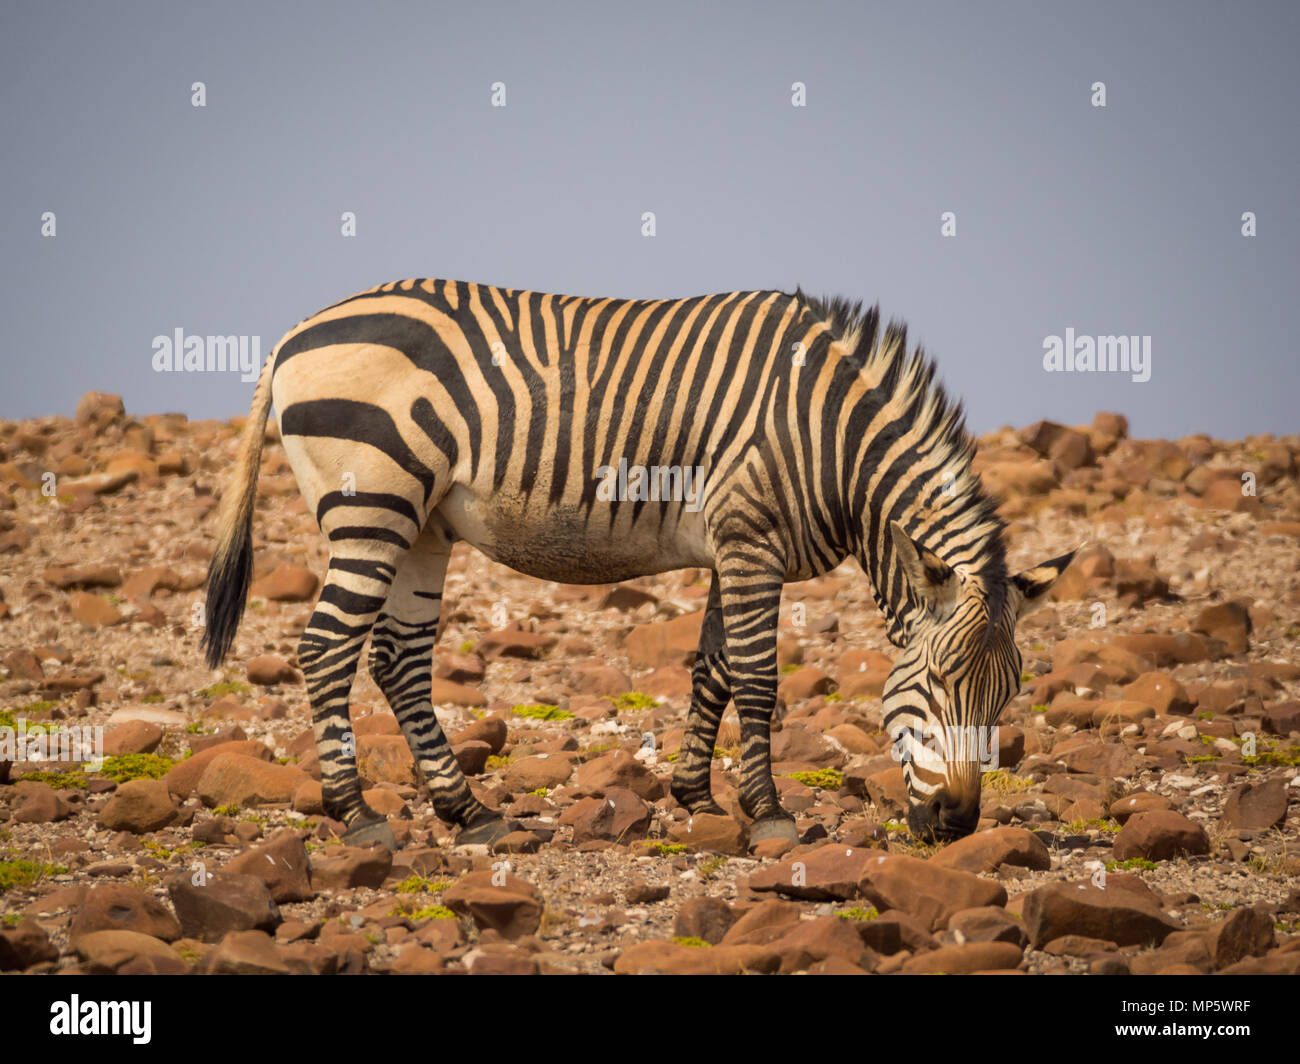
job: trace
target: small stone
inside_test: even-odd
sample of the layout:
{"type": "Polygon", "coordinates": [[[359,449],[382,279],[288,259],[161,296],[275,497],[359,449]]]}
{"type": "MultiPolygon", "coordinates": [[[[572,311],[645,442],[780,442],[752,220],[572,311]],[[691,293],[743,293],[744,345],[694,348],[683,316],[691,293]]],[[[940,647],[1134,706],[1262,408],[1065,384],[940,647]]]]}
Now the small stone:
{"type": "Polygon", "coordinates": [[[393,858],[391,852],[384,846],[377,845],[369,847],[331,847],[313,854],[310,861],[311,881],[315,888],[341,890],[356,887],[379,888],[392,870],[393,858]]]}
{"type": "Polygon", "coordinates": [[[933,865],[968,872],[994,872],[1005,864],[1043,871],[1051,868],[1050,853],[1038,836],[1022,828],[1005,826],[975,833],[948,845],[930,860],[933,865]]]}
{"type": "Polygon", "coordinates": [[[279,566],[266,576],[254,582],[249,589],[249,596],[283,602],[303,602],[311,600],[317,592],[320,582],[316,575],[310,570],[303,567],[285,563],[279,566]]]}
{"type": "Polygon", "coordinates": [[[1246,783],[1231,792],[1224,803],[1221,815],[1221,823],[1225,826],[1240,830],[1265,830],[1283,825],[1287,817],[1289,790],[1286,781],[1279,777],[1258,784],[1246,783]]]}
{"type": "Polygon", "coordinates": [[[184,872],[168,880],[167,887],[184,936],[206,942],[219,942],[228,932],[256,929],[272,932],[281,919],[280,912],[265,883],[255,876],[222,872],[210,873],[201,868],[193,873],[184,872]]]}
{"type": "Polygon", "coordinates": [[[673,937],[696,938],[714,944],[721,942],[738,918],[724,899],[708,896],[689,898],[680,905],[674,918],[673,937]]]}
{"type": "Polygon", "coordinates": [[[111,830],[142,834],[158,830],[172,823],[178,815],[166,783],[160,779],[132,779],[119,785],[112,796],[100,811],[98,819],[100,825],[111,830]]]}
{"type": "Polygon", "coordinates": [[[1209,839],[1204,828],[1176,812],[1167,810],[1155,810],[1132,815],[1115,838],[1113,851],[1115,860],[1122,861],[1137,858],[1158,861],[1184,855],[1207,854],[1210,848],[1209,839]]]}
{"type": "Polygon", "coordinates": [[[251,875],[265,883],[274,901],[279,904],[312,900],[315,895],[311,881],[311,867],[305,845],[293,831],[282,831],[266,843],[251,849],[233,859],[222,870],[226,874],[251,875]]]}
{"type": "Polygon", "coordinates": [[[472,918],[479,928],[492,928],[508,940],[535,933],[540,925],[542,908],[540,896],[532,884],[511,874],[491,871],[469,872],[442,895],[442,903],[458,914],[472,918]]]}
{"type": "Polygon", "coordinates": [[[84,900],[77,909],[68,930],[69,940],[73,942],[87,933],[110,930],[138,932],[169,942],[181,937],[181,929],[176,918],[169,909],[152,896],[128,884],[112,883],[93,886],[86,893],[84,900]]]}
{"type": "Polygon", "coordinates": [[[294,683],[298,681],[298,674],[283,658],[275,654],[264,654],[253,658],[248,662],[247,673],[249,682],[262,687],[284,683],[294,683]]]}

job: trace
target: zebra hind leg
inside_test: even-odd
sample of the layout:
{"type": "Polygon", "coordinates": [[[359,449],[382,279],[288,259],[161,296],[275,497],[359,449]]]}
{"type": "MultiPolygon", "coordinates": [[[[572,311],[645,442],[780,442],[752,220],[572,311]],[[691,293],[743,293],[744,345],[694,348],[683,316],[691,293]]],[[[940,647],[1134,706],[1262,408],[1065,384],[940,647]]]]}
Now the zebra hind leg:
{"type": "Polygon", "coordinates": [[[686,732],[679,755],[671,787],[672,797],[693,814],[701,813],[727,815],[711,794],[711,774],[714,749],[721,719],[731,696],[716,572],[713,577],[698,650],[692,672],[692,696],[686,732]]]}
{"type": "Polygon", "coordinates": [[[298,655],[312,708],[314,731],[320,761],[323,803],[327,815],[345,824],[344,842],[354,845],[367,845],[378,841],[393,850],[397,846],[387,819],[365,804],[356,764],[356,750],[348,710],[350,696],[364,643],[381,609],[405,547],[366,540],[363,555],[339,550],[332,556],[325,584],[300,642],[298,655]]]}
{"type": "Polygon", "coordinates": [[[451,549],[450,537],[430,527],[423,533],[402,562],[372,636],[369,669],[398,720],[437,813],[443,821],[461,826],[456,844],[485,843],[489,846],[510,831],[506,820],[475,798],[456,760],[431,703],[432,653],[438,629],[444,580],[451,549]]]}

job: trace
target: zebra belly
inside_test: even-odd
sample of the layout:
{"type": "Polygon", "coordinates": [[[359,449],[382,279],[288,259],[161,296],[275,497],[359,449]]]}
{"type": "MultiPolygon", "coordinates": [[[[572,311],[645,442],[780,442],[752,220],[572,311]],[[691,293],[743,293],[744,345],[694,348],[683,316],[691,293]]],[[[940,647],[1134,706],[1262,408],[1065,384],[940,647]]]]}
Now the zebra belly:
{"type": "Polygon", "coordinates": [[[701,514],[674,507],[669,513],[658,504],[644,509],[634,522],[631,504],[620,505],[611,528],[609,507],[599,505],[591,511],[497,492],[487,496],[456,484],[436,509],[459,538],[469,542],[495,561],[532,577],[564,583],[586,584],[607,583],[686,567],[713,567],[701,514]]]}

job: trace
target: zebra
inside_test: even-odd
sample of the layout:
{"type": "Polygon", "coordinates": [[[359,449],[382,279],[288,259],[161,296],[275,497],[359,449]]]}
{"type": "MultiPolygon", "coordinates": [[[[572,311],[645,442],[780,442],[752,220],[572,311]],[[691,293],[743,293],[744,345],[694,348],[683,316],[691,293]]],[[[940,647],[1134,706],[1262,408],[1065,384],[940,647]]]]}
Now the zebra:
{"type": "Polygon", "coordinates": [[[556,582],[602,584],[689,567],[710,573],[686,729],[669,792],[692,815],[724,812],[711,794],[710,769],[721,716],[733,702],[742,732],[739,798],[751,845],[774,838],[798,841],[794,818],[781,807],[771,771],[770,725],[777,699],[777,628],[783,585],[828,572],[853,556],[866,572],[898,656],[883,693],[883,718],[903,762],[912,831],[948,839],[971,832],[979,816],[980,762],[943,743],[946,729],[990,727],[1019,688],[1021,660],[1012,635],[1018,618],[1042,601],[1074,552],[1010,576],[997,505],[970,467],[974,449],[960,404],[949,401],[920,345],[908,356],[906,324],[880,325],[880,308],[770,289],[651,301],[563,296],[448,280],[413,279],[384,284],[336,303],[298,324],[277,344],[260,374],[229,487],[223,494],[206,589],[205,660],[215,669],[232,648],[252,575],[251,527],[265,426],[274,403],[282,443],[305,501],[329,543],[329,569],[297,653],[311,705],[326,814],[343,823],[348,843],[395,845],[390,827],[361,796],[347,703],[367,635],[370,671],[395,714],[439,818],[458,829],[456,844],[495,844],[511,827],[473,795],[430,704],[431,663],[448,557],[459,540],[523,574],[556,582]],[[697,470],[698,499],[601,498],[599,473],[622,463],[697,470]]]}

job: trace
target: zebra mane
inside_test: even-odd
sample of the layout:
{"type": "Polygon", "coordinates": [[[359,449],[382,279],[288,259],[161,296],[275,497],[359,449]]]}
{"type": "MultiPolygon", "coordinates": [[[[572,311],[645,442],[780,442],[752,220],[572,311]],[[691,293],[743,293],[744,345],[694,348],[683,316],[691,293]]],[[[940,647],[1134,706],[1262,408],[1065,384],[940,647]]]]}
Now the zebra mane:
{"type": "MultiPolygon", "coordinates": [[[[893,433],[913,435],[928,472],[947,471],[953,474],[952,488],[937,500],[943,507],[947,524],[959,524],[968,539],[973,532],[979,543],[972,557],[967,546],[957,558],[951,549],[945,550],[942,526],[918,540],[944,560],[963,565],[986,588],[989,617],[998,617],[1005,604],[1009,580],[1004,539],[1005,524],[997,513],[998,500],[986,491],[978,475],[970,469],[977,442],[967,433],[963,405],[950,397],[936,377],[936,367],[918,343],[909,358],[906,324],[892,319],[881,334],[879,305],[864,309],[862,301],[852,302],[842,297],[815,298],[797,289],[794,296],[816,319],[827,323],[832,339],[848,353],[847,358],[874,391],[903,407],[902,427],[893,433]]],[[[912,534],[912,506],[906,513],[892,515],[912,534]]],[[[986,644],[996,634],[992,625],[983,634],[986,644]]]]}

